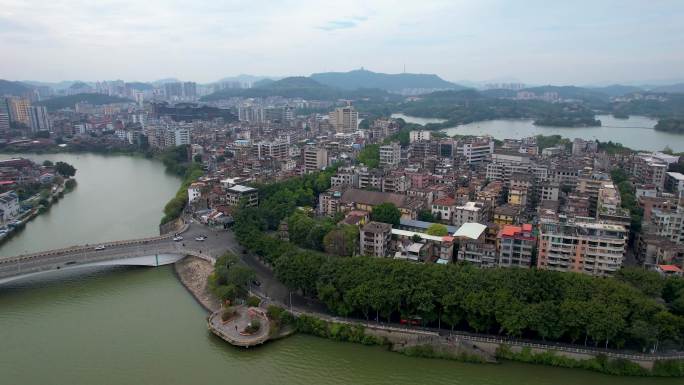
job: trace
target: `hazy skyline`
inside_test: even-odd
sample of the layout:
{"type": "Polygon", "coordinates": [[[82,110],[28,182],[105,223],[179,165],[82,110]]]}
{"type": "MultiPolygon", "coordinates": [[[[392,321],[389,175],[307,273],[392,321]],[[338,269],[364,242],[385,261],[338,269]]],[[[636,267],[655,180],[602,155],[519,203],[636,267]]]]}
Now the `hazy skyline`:
{"type": "Polygon", "coordinates": [[[631,83],[684,78],[684,4],[680,1],[576,1],[572,2],[522,1],[374,1],[314,2],[291,0],[274,2],[262,1],[215,1],[199,0],[192,2],[153,0],[142,1],[36,0],[0,0],[0,38],[1,42],[0,79],[38,81],[118,79],[148,81],[170,77],[201,82],[208,82],[243,73],[277,76],[308,75],[315,72],[346,71],[362,67],[379,72],[398,73],[404,71],[415,73],[434,73],[449,81],[513,79],[529,83],[578,84],[611,83],[631,83]]]}

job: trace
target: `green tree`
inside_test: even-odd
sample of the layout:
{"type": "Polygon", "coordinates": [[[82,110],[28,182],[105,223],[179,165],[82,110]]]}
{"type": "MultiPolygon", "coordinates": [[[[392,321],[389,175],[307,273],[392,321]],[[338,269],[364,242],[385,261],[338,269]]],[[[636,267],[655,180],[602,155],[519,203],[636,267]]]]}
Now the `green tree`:
{"type": "Polygon", "coordinates": [[[76,169],[71,165],[65,162],[58,161],[55,165],[55,171],[59,174],[64,177],[72,177],[76,174],[76,169]]]}
{"type": "Polygon", "coordinates": [[[632,340],[638,343],[642,347],[642,352],[646,352],[647,349],[655,345],[658,339],[658,328],[654,327],[647,322],[643,320],[637,320],[629,327],[628,332],[632,340]]]}
{"type": "Polygon", "coordinates": [[[373,207],[371,214],[371,219],[374,221],[386,223],[398,226],[400,222],[401,214],[400,210],[392,203],[386,202],[373,207]]]}
{"type": "Polygon", "coordinates": [[[239,258],[233,254],[227,253],[217,259],[214,265],[214,271],[209,280],[209,288],[215,295],[223,300],[229,300],[233,301],[236,297],[245,295],[252,281],[255,277],[254,271],[247,267],[239,264],[239,258]]]}
{"type": "Polygon", "coordinates": [[[619,270],[615,276],[615,278],[632,286],[639,290],[646,295],[653,297],[660,297],[664,288],[665,282],[657,272],[645,270],[644,268],[628,267],[624,267],[619,270]]]}
{"type": "Polygon", "coordinates": [[[304,295],[312,295],[316,293],[317,280],[323,260],[321,256],[317,254],[309,252],[296,252],[284,255],[276,260],[275,268],[277,278],[291,288],[297,290],[301,290],[304,295]]]}
{"type": "Polygon", "coordinates": [[[432,214],[431,210],[424,209],[419,211],[417,216],[417,220],[421,221],[430,222],[434,222],[438,220],[435,215],[432,214]]]}
{"type": "Polygon", "coordinates": [[[352,256],[358,247],[359,237],[359,231],[358,227],[349,225],[340,225],[340,226],[328,232],[323,239],[324,248],[326,253],[338,256],[352,256]]]}
{"type": "Polygon", "coordinates": [[[375,168],[379,166],[379,145],[367,145],[360,151],[357,157],[358,162],[362,163],[370,168],[375,168]]]}
{"type": "Polygon", "coordinates": [[[448,231],[447,227],[441,224],[436,223],[431,225],[427,228],[426,232],[428,235],[439,236],[443,236],[448,235],[448,231]]]}

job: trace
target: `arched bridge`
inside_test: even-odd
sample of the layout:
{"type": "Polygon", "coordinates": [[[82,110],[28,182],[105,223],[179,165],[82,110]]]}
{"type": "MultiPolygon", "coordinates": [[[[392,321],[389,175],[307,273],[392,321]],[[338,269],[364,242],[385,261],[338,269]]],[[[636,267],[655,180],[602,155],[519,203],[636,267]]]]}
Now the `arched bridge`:
{"type": "Polygon", "coordinates": [[[162,236],[89,245],[76,246],[11,257],[0,257],[0,284],[24,277],[55,271],[93,266],[112,266],[116,265],[147,266],[159,266],[173,263],[189,255],[197,256],[212,261],[217,257],[227,251],[235,252],[236,244],[230,232],[217,232],[197,224],[192,224],[185,227],[182,232],[183,241],[173,241],[174,233],[162,236]],[[207,237],[202,242],[195,239],[203,235],[207,237]]]}

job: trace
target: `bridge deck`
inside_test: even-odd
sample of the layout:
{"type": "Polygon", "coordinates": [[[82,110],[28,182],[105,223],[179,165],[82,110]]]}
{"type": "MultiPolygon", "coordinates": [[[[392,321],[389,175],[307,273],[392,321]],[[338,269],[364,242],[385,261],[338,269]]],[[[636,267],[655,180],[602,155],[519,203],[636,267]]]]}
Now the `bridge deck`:
{"type": "Polygon", "coordinates": [[[186,239],[177,243],[173,241],[174,233],[155,237],[104,243],[105,248],[97,251],[97,245],[90,245],[76,246],[11,257],[0,258],[0,283],[6,282],[22,277],[51,271],[89,266],[108,265],[136,265],[157,266],[172,263],[188,255],[193,255],[213,262],[217,256],[226,251],[230,238],[225,232],[216,232],[199,225],[191,226],[187,225],[182,230],[186,239]],[[195,237],[200,234],[204,235],[209,234],[206,241],[196,241],[195,237]]]}

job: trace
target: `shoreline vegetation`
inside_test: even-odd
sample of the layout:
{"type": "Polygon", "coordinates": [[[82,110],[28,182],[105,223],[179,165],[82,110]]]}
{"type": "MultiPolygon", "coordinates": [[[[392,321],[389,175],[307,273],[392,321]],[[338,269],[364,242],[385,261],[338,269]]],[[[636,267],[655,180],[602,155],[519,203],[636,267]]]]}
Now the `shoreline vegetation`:
{"type": "Polygon", "coordinates": [[[188,161],[188,145],[183,145],[172,148],[160,153],[159,158],[165,166],[167,171],[177,176],[182,178],[181,184],[174,197],[168,201],[163,210],[164,214],[160,221],[160,226],[168,223],[180,217],[188,202],[188,186],[205,174],[201,165],[193,160],[188,161]]]}
{"type": "Polygon", "coordinates": [[[506,345],[501,345],[496,352],[496,357],[501,360],[506,360],[534,364],[574,369],[583,369],[611,375],[622,376],[653,377],[684,377],[684,361],[678,360],[656,360],[652,369],[647,369],[633,362],[626,359],[616,359],[610,358],[603,354],[598,354],[596,357],[588,359],[576,359],[562,356],[553,351],[548,351],[539,353],[535,353],[528,347],[524,347],[521,351],[516,353],[512,351],[510,346],[506,345]]]}
{"type": "MultiPolygon", "coordinates": [[[[72,177],[68,178],[65,178],[58,190],[54,192],[41,190],[37,206],[32,208],[26,212],[24,216],[17,219],[18,223],[12,227],[12,230],[0,237],[0,246],[14,237],[23,231],[28,223],[39,216],[47,212],[56,204],[68,193],[73,191],[77,186],[77,181],[72,177]]],[[[22,201],[23,204],[32,199],[29,199],[22,201]]]]}
{"type": "Polygon", "coordinates": [[[684,118],[672,118],[670,119],[660,119],[654,128],[655,130],[677,134],[684,134],[684,118]]]}

